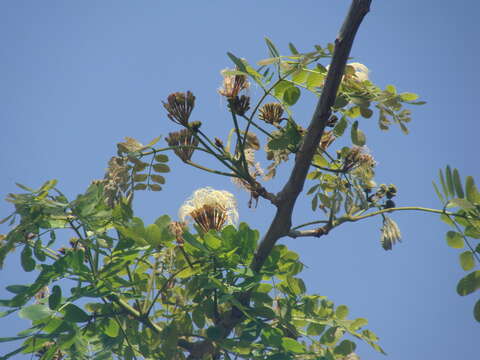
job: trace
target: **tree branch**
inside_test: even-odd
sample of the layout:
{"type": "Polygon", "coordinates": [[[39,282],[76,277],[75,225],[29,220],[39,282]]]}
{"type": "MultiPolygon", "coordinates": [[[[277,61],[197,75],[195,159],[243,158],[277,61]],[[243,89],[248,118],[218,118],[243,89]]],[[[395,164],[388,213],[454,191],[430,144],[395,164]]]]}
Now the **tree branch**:
{"type": "MultiPolygon", "coordinates": [[[[291,226],[291,219],[294,206],[297,199],[303,188],[310,164],[317,149],[335,100],[355,35],[364,17],[369,11],[371,0],[352,0],[351,6],[335,42],[335,49],[322,94],[317,104],[310,124],[300,149],[296,155],[295,164],[289,179],[281,191],[274,199],[278,209],[266,234],[260,243],[250,267],[253,271],[258,272],[262,267],[276,242],[280,238],[289,234],[291,226]]],[[[231,332],[245,317],[239,308],[234,307],[229,311],[223,313],[217,327],[222,330],[221,338],[226,338],[231,332]]],[[[194,344],[190,350],[188,344],[182,344],[190,353],[189,359],[202,359],[205,354],[212,350],[212,344],[210,340],[204,340],[194,344]]],[[[242,305],[248,305],[251,296],[248,291],[240,295],[239,300],[242,305]]]]}
{"type": "Polygon", "coordinates": [[[290,232],[292,212],[297,199],[303,188],[308,170],[325,128],[327,121],[331,114],[331,109],[334,103],[355,36],[364,17],[369,11],[371,0],[353,0],[348,13],[335,42],[335,49],[322,93],[317,105],[300,149],[296,155],[295,164],[289,179],[277,197],[278,205],[276,214],[266,234],[260,243],[251,265],[252,270],[258,272],[262,267],[276,242],[276,241],[290,232]]]}

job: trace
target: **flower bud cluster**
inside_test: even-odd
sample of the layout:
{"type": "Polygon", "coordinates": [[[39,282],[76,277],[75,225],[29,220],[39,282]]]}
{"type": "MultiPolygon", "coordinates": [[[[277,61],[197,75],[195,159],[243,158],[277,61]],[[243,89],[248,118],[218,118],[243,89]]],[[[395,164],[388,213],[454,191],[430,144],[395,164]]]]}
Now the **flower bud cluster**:
{"type": "Polygon", "coordinates": [[[174,150],[175,154],[183,161],[186,162],[190,160],[195,149],[199,144],[199,140],[195,136],[192,130],[188,129],[183,129],[176,132],[169,133],[169,136],[165,139],[169,146],[175,147],[174,150]]]}
{"type": "Polygon", "coordinates": [[[186,93],[180,92],[173,93],[168,96],[167,102],[163,102],[163,107],[168,111],[168,116],[172,121],[181,125],[187,128],[189,127],[189,123],[188,123],[190,116],[195,104],[195,97],[192,92],[188,91],[186,93]]]}

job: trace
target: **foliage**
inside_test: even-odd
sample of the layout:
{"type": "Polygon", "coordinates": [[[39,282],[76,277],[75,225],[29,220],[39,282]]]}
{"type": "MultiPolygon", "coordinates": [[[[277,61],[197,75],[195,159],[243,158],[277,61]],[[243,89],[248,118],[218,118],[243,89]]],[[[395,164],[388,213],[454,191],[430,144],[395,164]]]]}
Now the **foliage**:
{"type": "MultiPolygon", "coordinates": [[[[270,39],[265,39],[271,56],[259,62],[257,69],[245,60],[228,53],[236,68],[221,72],[224,78],[220,94],[226,97],[233,124],[226,143],[201,132],[201,123],[188,121],[196,100],[191,92],[170,94],[164,105],[170,119],[184,128],[166,137],[167,147],[157,149],[158,137],[145,146],[130,137],[117,145],[117,155],[112,157],[104,179],[93,181],[86,191],[73,200],[66,198],[53,179],[35,190],[19,184],[24,192],[7,196],[16,210],[2,222],[10,221],[11,231],[1,238],[0,267],[9,253],[18,248],[22,270],[36,274],[34,283],[7,286],[12,298],[0,300],[0,305],[6,308],[1,317],[17,312],[20,317],[31,321],[31,327],[2,341],[21,341],[20,348],[0,359],[7,359],[19,353],[36,354],[43,359],[202,359],[354,359],[356,346],[352,339],[361,339],[383,354],[375,332],[365,328],[368,322],[365,318],[348,319],[348,306],[336,306],[324,296],[307,293],[305,284],[299,275],[304,267],[298,255],[283,245],[274,245],[259,268],[252,265],[262,243],[259,233],[244,223],[234,226],[235,203],[228,195],[209,189],[205,198],[190,198],[187,217],[193,219],[193,227],[162,214],[153,224],[146,225],[132,211],[135,192],[144,190],[159,191],[165,182],[164,174],[170,171],[164,152],[172,150],[186,164],[211,173],[228,177],[250,193],[252,201],[263,197],[277,207],[282,198],[268,191],[259,181],[275,177],[277,166],[298,156],[309,132],[295,121],[292,108],[306,91],[321,97],[329,78],[328,68],[321,63],[334,55],[335,45],[316,46],[312,52],[301,53],[290,43],[291,55],[282,56],[270,39]],[[200,152],[217,159],[221,170],[207,168],[191,159],[200,152]],[[255,159],[255,152],[261,151],[260,139],[265,139],[265,151],[270,162],[266,175],[255,159]],[[251,80],[264,91],[250,110],[251,98],[245,94],[251,80]],[[68,238],[68,246],[57,247],[68,238]]],[[[393,199],[398,193],[395,185],[378,184],[374,181],[376,161],[365,145],[368,139],[360,128],[361,120],[377,114],[379,127],[384,130],[397,123],[405,134],[411,113],[404,105],[421,105],[417,95],[409,92],[398,93],[393,84],[382,89],[368,80],[368,70],[363,64],[351,63],[345,67],[332,110],[313,150],[308,192],[316,220],[289,228],[288,237],[323,236],[342,224],[376,216],[382,218],[381,245],[388,251],[400,240],[400,230],[388,213],[404,210],[425,211],[438,214],[456,230],[447,232],[447,243],[454,248],[469,248],[459,256],[462,268],[470,272],[478,259],[479,247],[473,248],[468,238],[479,239],[480,196],[470,176],[463,188],[457,170],[440,173],[442,192],[435,187],[444,206],[442,210],[411,207],[397,208],[393,199]],[[331,151],[342,136],[350,145],[331,151]],[[315,229],[301,230],[314,225],[321,225],[315,229]]],[[[479,271],[474,271],[460,281],[457,290],[463,296],[479,289],[479,271]]],[[[480,305],[477,301],[475,316],[478,321],[480,305]]]]}
{"type": "MultiPolygon", "coordinates": [[[[480,194],[474,182],[473,177],[467,176],[465,180],[465,186],[463,186],[458,169],[451,170],[450,166],[447,166],[445,172],[439,170],[440,189],[434,182],[433,184],[436,192],[443,205],[443,209],[453,208],[458,210],[453,214],[449,214],[445,213],[441,215],[441,219],[454,229],[446,232],[446,240],[448,245],[455,249],[460,249],[464,250],[459,256],[459,262],[463,270],[470,273],[464,277],[457,283],[457,293],[461,296],[469,295],[480,288],[480,271],[478,267],[480,263],[480,222],[480,194]]],[[[477,300],[474,309],[474,316],[476,320],[480,322],[480,300],[477,300]]]]}

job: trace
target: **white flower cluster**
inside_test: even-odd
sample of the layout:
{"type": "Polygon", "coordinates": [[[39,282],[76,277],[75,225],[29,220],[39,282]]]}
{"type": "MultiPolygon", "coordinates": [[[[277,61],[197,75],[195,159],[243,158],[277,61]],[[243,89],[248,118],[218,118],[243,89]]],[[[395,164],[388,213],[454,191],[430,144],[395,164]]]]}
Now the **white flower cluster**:
{"type": "Polygon", "coordinates": [[[188,200],[186,200],[179,210],[179,217],[183,222],[192,219],[191,214],[207,206],[220,209],[225,212],[228,224],[237,224],[239,219],[236,200],[233,194],[227,191],[216,190],[210,187],[197,189],[188,200]]]}

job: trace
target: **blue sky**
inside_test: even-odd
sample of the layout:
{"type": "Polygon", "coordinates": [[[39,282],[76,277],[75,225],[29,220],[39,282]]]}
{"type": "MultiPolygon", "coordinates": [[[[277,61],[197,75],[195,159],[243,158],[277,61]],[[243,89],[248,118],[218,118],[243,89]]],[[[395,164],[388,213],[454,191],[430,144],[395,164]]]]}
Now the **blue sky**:
{"type": "MultiPolygon", "coordinates": [[[[190,90],[198,97],[192,120],[202,120],[204,131],[224,139],[231,126],[224,102],[216,92],[221,80],[219,70],[231,66],[226,55],[227,50],[252,62],[268,57],[263,37],[268,35],[286,54],[288,42],[293,42],[302,52],[333,41],[347,11],[350,1],[183,1],[17,1],[0,1],[0,120],[2,124],[0,162],[0,196],[19,191],[14,181],[34,187],[49,179],[58,179],[60,187],[72,198],[86,188],[92,179],[102,178],[107,161],[115,152],[115,144],[128,135],[146,143],[156,136],[175,130],[174,124],[168,121],[160,102],[171,92],[190,90]]],[[[378,162],[377,182],[396,183],[399,189],[397,205],[440,206],[431,185],[439,169],[448,164],[458,168],[463,176],[472,175],[480,182],[475,142],[479,127],[476,117],[478,110],[477,88],[480,78],[478,68],[478,5],[469,1],[459,4],[441,0],[391,2],[375,0],[357,36],[351,55],[371,69],[371,79],[380,86],[395,84],[399,90],[419,93],[428,104],[414,109],[410,135],[404,136],[396,126],[386,133],[378,130],[375,119],[361,120],[361,128],[367,132],[367,144],[378,162]]],[[[447,247],[444,237],[448,227],[431,214],[403,213],[393,216],[401,228],[404,241],[391,252],[384,252],[379,243],[380,219],[371,219],[355,224],[348,224],[320,239],[285,239],[281,241],[299,252],[308,268],[303,275],[310,292],[328,296],[338,304],[349,305],[351,317],[366,317],[392,360],[434,358],[438,360],[475,358],[480,327],[471,316],[475,296],[460,298],[454,290],[463,273],[458,263],[458,252],[447,247]]],[[[241,220],[264,232],[273,212],[272,206],[261,200],[257,209],[247,209],[248,196],[224,178],[217,178],[187,167],[172,157],[172,171],[162,192],[138,195],[135,206],[136,213],[148,222],[163,214],[175,215],[182,202],[193,190],[207,185],[231,191],[239,198],[241,220]]],[[[3,287],[31,279],[20,270],[17,254],[11,256],[0,275],[0,299],[9,296],[3,287]]],[[[309,122],[316,98],[305,94],[293,109],[296,121],[305,126],[309,122]]],[[[15,315],[0,320],[0,336],[12,335],[27,325],[15,315]]],[[[316,219],[304,197],[294,216],[295,224],[316,219]]],[[[359,344],[357,351],[363,359],[385,359],[365,345],[359,344]]],[[[266,184],[270,191],[278,191],[289,169],[285,166],[277,180],[266,184]]],[[[11,212],[10,204],[1,202],[0,217],[11,212]]],[[[10,344],[1,344],[0,356],[12,348],[10,344]]],[[[259,96],[258,89],[252,88],[251,97],[259,96]]]]}

